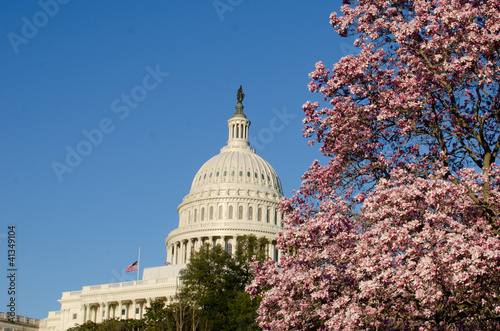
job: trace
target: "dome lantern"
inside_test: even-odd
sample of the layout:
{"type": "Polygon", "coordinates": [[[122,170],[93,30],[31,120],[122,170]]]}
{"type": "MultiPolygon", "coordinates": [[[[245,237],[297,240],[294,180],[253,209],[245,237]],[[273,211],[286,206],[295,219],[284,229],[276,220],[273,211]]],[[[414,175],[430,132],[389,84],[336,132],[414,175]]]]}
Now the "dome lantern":
{"type": "Polygon", "coordinates": [[[242,103],[244,95],[241,84],[237,94],[237,98],[236,111],[233,115],[228,121],[229,131],[229,138],[227,143],[227,147],[245,148],[245,147],[249,148],[248,133],[251,122],[247,118],[243,111],[244,107],[242,103]]]}

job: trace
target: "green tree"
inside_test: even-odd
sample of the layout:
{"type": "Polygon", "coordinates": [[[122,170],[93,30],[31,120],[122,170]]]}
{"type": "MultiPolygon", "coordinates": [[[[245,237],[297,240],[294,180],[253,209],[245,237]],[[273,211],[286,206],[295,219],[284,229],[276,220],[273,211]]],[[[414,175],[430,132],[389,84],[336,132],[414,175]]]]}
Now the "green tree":
{"type": "Polygon", "coordinates": [[[192,309],[191,313],[199,312],[197,320],[199,329],[220,330],[259,330],[254,320],[257,316],[256,311],[258,305],[256,301],[252,301],[249,296],[244,290],[254,276],[250,264],[251,260],[264,261],[267,255],[266,249],[269,242],[266,238],[258,238],[251,235],[239,237],[236,251],[234,257],[218,245],[212,248],[208,245],[203,246],[199,251],[193,253],[187,267],[181,271],[180,277],[184,285],[179,295],[189,302],[192,309]]]}
{"type": "Polygon", "coordinates": [[[176,330],[174,320],[171,311],[168,306],[165,305],[165,299],[157,299],[152,301],[150,307],[146,307],[146,311],[144,317],[145,330],[150,331],[165,330],[169,331],[172,330],[176,330]]]}
{"type": "Polygon", "coordinates": [[[136,331],[145,330],[145,325],[143,320],[128,319],[124,320],[111,319],[103,321],[102,323],[97,323],[90,321],[88,321],[80,325],[77,324],[75,327],[67,329],[70,331],[128,331],[132,330],[136,331]]]}
{"type": "Polygon", "coordinates": [[[264,237],[257,238],[254,234],[250,235],[246,235],[238,237],[238,241],[235,254],[235,258],[239,263],[244,264],[249,264],[251,261],[255,260],[259,262],[262,262],[266,260],[269,253],[268,250],[269,240],[264,237]]]}
{"type": "Polygon", "coordinates": [[[98,329],[98,324],[91,321],[88,321],[84,323],[80,325],[81,324],[78,324],[74,327],[68,329],[68,331],[97,331],[98,329]]]}

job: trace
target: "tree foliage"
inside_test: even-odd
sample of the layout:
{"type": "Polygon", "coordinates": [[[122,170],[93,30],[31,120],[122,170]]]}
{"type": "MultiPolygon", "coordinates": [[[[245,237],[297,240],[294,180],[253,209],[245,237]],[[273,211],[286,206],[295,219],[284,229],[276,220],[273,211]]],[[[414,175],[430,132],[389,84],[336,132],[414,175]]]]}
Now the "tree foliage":
{"type": "Polygon", "coordinates": [[[175,320],[173,316],[173,309],[165,305],[165,299],[157,299],[152,301],[150,307],[146,307],[146,311],[144,315],[144,330],[153,331],[159,330],[172,331],[176,330],[175,320]]]}
{"type": "Polygon", "coordinates": [[[77,324],[76,326],[68,329],[68,331],[128,331],[151,330],[161,330],[159,329],[146,329],[144,324],[144,320],[126,319],[122,320],[114,319],[104,320],[102,323],[97,323],[90,321],[88,321],[80,325],[77,324]]]}
{"type": "Polygon", "coordinates": [[[208,245],[203,246],[200,250],[193,253],[185,269],[181,271],[180,276],[183,283],[179,296],[188,302],[190,307],[198,314],[197,322],[200,329],[213,330],[258,330],[255,322],[257,305],[257,301],[251,300],[249,295],[244,290],[254,276],[249,265],[249,259],[255,256],[265,259],[262,253],[267,242],[265,239],[258,239],[254,236],[244,236],[238,238],[238,246],[234,258],[219,245],[212,248],[208,245]]]}
{"type": "Polygon", "coordinates": [[[264,237],[260,237],[258,238],[254,235],[244,235],[238,237],[238,241],[234,258],[242,270],[242,272],[245,274],[243,283],[247,286],[254,277],[253,268],[250,262],[257,262],[262,263],[268,259],[269,253],[268,248],[270,243],[268,239],[264,237]]]}
{"type": "Polygon", "coordinates": [[[500,146],[500,92],[499,88],[500,6],[499,1],[431,0],[360,0],[343,2],[342,15],[333,13],[329,20],[340,36],[355,36],[359,54],[344,57],[329,70],[320,61],[316,65],[309,85],[310,91],[321,93],[328,104],[323,108],[319,102],[305,102],[304,136],[315,138],[310,144],[320,144],[320,151],[330,160],[323,166],[316,160],[304,175],[301,187],[291,198],[282,200],[284,232],[278,236],[278,246],[284,253],[279,265],[271,262],[256,266],[256,276],[248,291],[254,296],[263,296],[259,311],[260,326],[266,330],[294,329],[299,330],[441,330],[498,329],[500,325],[500,226],[499,218],[500,171],[496,163],[500,146]]]}

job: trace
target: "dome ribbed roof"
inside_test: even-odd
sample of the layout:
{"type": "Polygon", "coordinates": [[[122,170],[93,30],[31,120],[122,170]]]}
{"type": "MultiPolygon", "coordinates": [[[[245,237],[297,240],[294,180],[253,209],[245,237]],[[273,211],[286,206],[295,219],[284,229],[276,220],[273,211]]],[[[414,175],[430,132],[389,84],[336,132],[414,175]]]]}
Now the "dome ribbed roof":
{"type": "Polygon", "coordinates": [[[220,185],[225,183],[232,184],[250,184],[275,190],[282,196],[282,189],[280,181],[275,171],[266,161],[249,149],[234,149],[224,150],[221,153],[208,160],[198,171],[192,183],[191,190],[191,194],[199,190],[206,186],[210,186],[214,184],[220,185]]]}

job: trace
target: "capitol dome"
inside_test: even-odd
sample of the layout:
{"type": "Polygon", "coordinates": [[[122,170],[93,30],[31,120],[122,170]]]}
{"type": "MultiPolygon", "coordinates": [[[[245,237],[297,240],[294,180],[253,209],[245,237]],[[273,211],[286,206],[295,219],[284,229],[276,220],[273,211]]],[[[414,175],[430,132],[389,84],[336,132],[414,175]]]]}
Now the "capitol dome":
{"type": "Polygon", "coordinates": [[[167,248],[167,261],[171,264],[180,264],[187,263],[192,252],[208,242],[212,246],[219,244],[230,253],[234,253],[239,236],[252,234],[258,237],[265,237],[269,239],[268,256],[273,259],[278,260],[275,238],[281,227],[281,215],[278,209],[278,202],[283,194],[280,179],[270,164],[256,154],[254,149],[250,147],[248,139],[249,128],[251,123],[244,115],[242,102],[244,95],[240,86],[236,111],[228,121],[229,135],[227,143],[219,153],[203,164],[194,177],[189,193],[178,207],[179,219],[179,227],[171,232],[165,240],[167,248]]]}
{"type": "Polygon", "coordinates": [[[230,185],[241,186],[241,184],[248,186],[254,186],[254,189],[268,190],[278,194],[282,195],[282,190],[280,181],[274,169],[263,159],[252,151],[248,150],[223,149],[221,153],[208,160],[200,169],[195,176],[191,188],[191,193],[204,190],[211,186],[230,185]]]}

